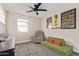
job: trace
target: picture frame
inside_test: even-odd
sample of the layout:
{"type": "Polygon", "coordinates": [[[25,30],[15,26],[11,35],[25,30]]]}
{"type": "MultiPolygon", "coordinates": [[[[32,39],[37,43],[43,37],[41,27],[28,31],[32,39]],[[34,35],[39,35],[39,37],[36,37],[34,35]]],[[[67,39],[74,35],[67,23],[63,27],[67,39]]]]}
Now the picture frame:
{"type": "Polygon", "coordinates": [[[51,17],[47,18],[47,28],[52,28],[52,15],[51,17]]]}
{"type": "Polygon", "coordinates": [[[58,15],[56,15],[58,14],[54,15],[54,28],[57,29],[58,27],[58,15]]]}
{"type": "Polygon", "coordinates": [[[72,9],[68,11],[61,13],[61,29],[76,29],[76,8],[75,8],[73,9],[72,9]]]}

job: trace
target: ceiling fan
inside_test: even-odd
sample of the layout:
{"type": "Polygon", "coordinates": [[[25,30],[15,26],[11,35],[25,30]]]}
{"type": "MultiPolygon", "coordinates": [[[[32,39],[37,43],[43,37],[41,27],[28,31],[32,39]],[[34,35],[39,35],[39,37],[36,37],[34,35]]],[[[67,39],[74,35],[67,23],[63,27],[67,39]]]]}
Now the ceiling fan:
{"type": "Polygon", "coordinates": [[[32,11],[36,12],[36,15],[39,15],[38,11],[47,11],[47,9],[39,9],[39,8],[42,3],[33,4],[35,5],[33,6],[35,7],[27,6],[33,10],[26,11],[29,13],[30,12],[34,12],[32,11]]]}

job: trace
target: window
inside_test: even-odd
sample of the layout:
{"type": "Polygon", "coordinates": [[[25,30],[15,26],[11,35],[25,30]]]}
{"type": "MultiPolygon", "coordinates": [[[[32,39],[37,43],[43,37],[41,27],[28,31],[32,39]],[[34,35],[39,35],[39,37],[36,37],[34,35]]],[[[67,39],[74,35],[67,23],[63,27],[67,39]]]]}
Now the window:
{"type": "Polygon", "coordinates": [[[28,20],[24,19],[17,19],[17,32],[28,32],[28,20]]]}

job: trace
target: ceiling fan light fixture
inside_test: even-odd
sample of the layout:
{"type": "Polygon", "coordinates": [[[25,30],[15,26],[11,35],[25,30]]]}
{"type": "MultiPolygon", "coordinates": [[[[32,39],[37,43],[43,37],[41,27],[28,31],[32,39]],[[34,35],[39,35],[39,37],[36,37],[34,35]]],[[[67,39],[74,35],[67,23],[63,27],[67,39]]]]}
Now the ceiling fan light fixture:
{"type": "Polygon", "coordinates": [[[38,15],[38,12],[36,12],[36,15],[38,15]]]}

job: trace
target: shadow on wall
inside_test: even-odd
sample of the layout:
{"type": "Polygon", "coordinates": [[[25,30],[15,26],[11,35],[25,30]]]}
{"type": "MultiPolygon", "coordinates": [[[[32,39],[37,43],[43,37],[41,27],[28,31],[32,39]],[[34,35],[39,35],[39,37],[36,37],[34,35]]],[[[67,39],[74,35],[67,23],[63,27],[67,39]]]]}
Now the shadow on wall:
{"type": "Polygon", "coordinates": [[[0,22],[0,32],[1,34],[5,33],[5,23],[0,22]]]}

